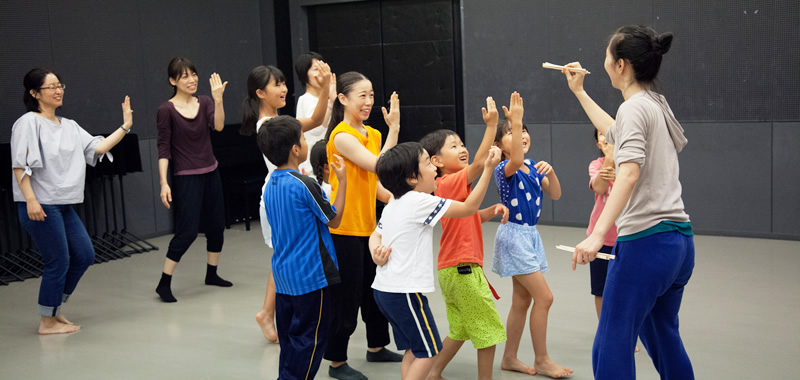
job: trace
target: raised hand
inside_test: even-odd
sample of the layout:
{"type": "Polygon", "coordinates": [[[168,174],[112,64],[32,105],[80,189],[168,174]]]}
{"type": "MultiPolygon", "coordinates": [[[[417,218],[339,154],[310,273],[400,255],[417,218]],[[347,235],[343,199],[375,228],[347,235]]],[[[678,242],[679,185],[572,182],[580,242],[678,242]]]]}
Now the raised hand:
{"type": "Polygon", "coordinates": [[[496,146],[492,146],[489,150],[488,155],[485,162],[485,169],[493,171],[494,169],[499,163],[502,157],[502,152],[500,148],[496,146]]]}
{"type": "Polygon", "coordinates": [[[575,93],[583,91],[583,85],[584,79],[586,74],[581,72],[573,72],[566,68],[583,68],[579,62],[573,62],[566,65],[564,69],[562,69],[562,73],[564,73],[568,83],[569,89],[575,93]]]}
{"type": "Polygon", "coordinates": [[[343,157],[337,154],[334,154],[335,161],[330,163],[330,167],[332,168],[340,183],[346,181],[346,166],[343,157]]]}
{"type": "Polygon", "coordinates": [[[122,103],[123,121],[123,125],[125,129],[129,129],[133,126],[132,116],[133,110],[131,109],[130,100],[129,96],[125,96],[124,102],[122,103]]]}
{"type": "Polygon", "coordinates": [[[316,77],[320,88],[324,89],[324,88],[328,87],[331,82],[332,73],[329,65],[322,61],[318,61],[314,64],[320,74],[316,77]]]}
{"type": "Polygon", "coordinates": [[[497,126],[497,121],[498,123],[499,116],[496,105],[492,97],[486,97],[486,107],[482,108],[482,113],[484,122],[488,126],[497,126]]]}
{"type": "Polygon", "coordinates": [[[329,98],[328,98],[331,103],[336,99],[337,95],[338,95],[337,90],[336,74],[332,73],[329,88],[329,98]]]}
{"type": "Polygon", "coordinates": [[[552,166],[548,163],[544,161],[539,161],[534,166],[534,168],[538,170],[536,171],[540,174],[548,175],[553,171],[552,166]]]}
{"type": "Polygon", "coordinates": [[[391,110],[387,111],[386,107],[382,107],[382,111],[384,116],[384,119],[390,130],[391,129],[400,129],[400,114],[399,97],[396,92],[393,92],[390,99],[390,109],[391,110]]]}
{"type": "Polygon", "coordinates": [[[378,245],[375,250],[372,254],[372,258],[374,263],[379,266],[385,265],[388,261],[392,248],[382,245],[378,245]]]}
{"type": "Polygon", "coordinates": [[[213,73],[210,78],[210,84],[212,96],[213,100],[218,103],[223,101],[223,94],[228,83],[226,80],[223,84],[220,77],[218,73],[213,73]]]}
{"type": "Polygon", "coordinates": [[[507,119],[513,123],[522,123],[524,112],[524,103],[522,98],[516,90],[511,96],[509,104],[509,108],[503,107],[504,112],[507,119]]]}

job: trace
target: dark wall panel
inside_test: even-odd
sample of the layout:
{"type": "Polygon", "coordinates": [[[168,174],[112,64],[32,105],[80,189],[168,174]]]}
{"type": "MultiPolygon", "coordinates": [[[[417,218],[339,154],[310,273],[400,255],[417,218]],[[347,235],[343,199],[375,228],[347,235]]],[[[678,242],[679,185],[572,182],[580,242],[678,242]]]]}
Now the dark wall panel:
{"type": "Polygon", "coordinates": [[[671,49],[664,59],[662,74],[666,94],[677,117],[685,121],[772,120],[772,91],[775,66],[772,42],[775,31],[775,1],[761,0],[744,2],[736,2],[734,6],[722,6],[715,2],[689,1],[666,1],[654,2],[654,27],[660,32],[671,31],[676,35],[671,49]]]}
{"type": "Polygon", "coordinates": [[[774,72],[780,75],[771,75],[773,90],[772,96],[773,114],[774,120],[800,120],[800,86],[798,82],[800,78],[800,46],[800,1],[777,1],[775,5],[775,20],[773,24],[775,31],[773,36],[774,72]]]}
{"type": "Polygon", "coordinates": [[[157,162],[156,156],[151,154],[151,151],[155,151],[156,139],[139,140],[139,146],[143,172],[131,173],[124,176],[125,204],[127,215],[128,230],[137,235],[152,235],[158,232],[165,232],[170,230],[157,231],[155,209],[159,207],[164,208],[158,197],[160,193],[159,179],[155,177],[155,183],[158,187],[158,191],[154,193],[154,179],[150,171],[153,166],[153,162],[157,162]]]}
{"type": "Polygon", "coordinates": [[[131,16],[137,13],[136,3],[116,0],[92,3],[50,1],[48,5],[49,17],[53,20],[52,49],[55,63],[68,87],[65,91],[64,102],[60,114],[74,119],[91,134],[111,133],[123,123],[121,104],[127,94],[131,97],[131,105],[134,110],[134,128],[138,134],[146,136],[147,107],[141,62],[134,58],[142,55],[138,32],[140,19],[131,16]],[[87,42],[87,33],[91,33],[91,39],[87,42]]]}
{"type": "Polygon", "coordinates": [[[800,123],[775,123],[773,127],[772,188],[773,232],[780,234],[787,234],[800,239],[800,123]]]}
{"type": "Polygon", "coordinates": [[[432,41],[390,44],[384,46],[384,77],[387,95],[394,91],[402,95],[402,105],[424,105],[428,106],[453,105],[454,95],[454,68],[453,45],[452,40],[448,41],[432,41]]]}
{"type": "Polygon", "coordinates": [[[612,87],[604,68],[605,54],[609,36],[620,26],[627,24],[650,24],[652,17],[652,2],[631,0],[616,0],[611,1],[584,2],[579,5],[572,2],[556,1],[548,1],[548,55],[544,61],[531,62],[531,69],[535,75],[545,78],[552,104],[551,113],[553,122],[586,122],[588,119],[573,93],[569,89],[564,75],[554,70],[543,70],[540,65],[545,61],[561,65],[577,61],[591,72],[585,79],[584,88],[600,106],[613,116],[622,101],[621,93],[612,87]]]}
{"type": "Polygon", "coordinates": [[[309,15],[310,42],[313,51],[315,46],[320,47],[336,47],[381,44],[381,23],[380,2],[371,1],[369,2],[360,2],[322,5],[311,8],[309,15]],[[357,20],[357,22],[345,22],[345,20],[357,20]]]}
{"type": "Polygon", "coordinates": [[[51,47],[50,30],[47,20],[47,2],[43,0],[21,2],[0,2],[0,54],[2,54],[2,69],[0,69],[0,142],[7,144],[10,140],[13,123],[26,111],[22,100],[24,92],[23,81],[24,75],[33,68],[39,66],[55,69],[51,47]]]}
{"type": "MultiPolygon", "coordinates": [[[[452,2],[448,0],[395,0],[383,2],[381,7],[383,28],[383,41],[388,44],[407,42],[444,40],[453,40],[453,25],[452,2]]],[[[417,57],[426,57],[421,54],[417,57]]]]}
{"type": "Polygon", "coordinates": [[[401,106],[401,127],[398,138],[400,142],[411,141],[418,141],[428,133],[441,129],[445,129],[456,130],[456,118],[454,106],[401,106]]]}
{"type": "Polygon", "coordinates": [[[529,123],[550,123],[550,99],[548,78],[541,73],[541,63],[548,60],[549,35],[547,29],[548,22],[546,2],[518,0],[499,3],[479,0],[463,0],[463,49],[464,96],[466,119],[466,124],[475,124],[482,123],[481,115],[472,111],[484,107],[486,96],[493,96],[498,105],[508,105],[508,95],[514,91],[519,91],[525,100],[525,121],[529,123]]]}
{"type": "Polygon", "coordinates": [[[593,136],[594,127],[590,124],[552,124],[552,165],[559,179],[562,191],[561,200],[553,202],[554,220],[562,222],[588,225],[589,217],[594,204],[594,193],[589,187],[588,167],[590,162],[598,158],[599,154],[593,136]]]}
{"type": "Polygon", "coordinates": [[[681,171],[680,175],[686,212],[690,215],[694,228],[701,231],[771,233],[771,161],[771,123],[733,123],[721,124],[699,123],[683,123],[689,143],[679,157],[681,171]]]}

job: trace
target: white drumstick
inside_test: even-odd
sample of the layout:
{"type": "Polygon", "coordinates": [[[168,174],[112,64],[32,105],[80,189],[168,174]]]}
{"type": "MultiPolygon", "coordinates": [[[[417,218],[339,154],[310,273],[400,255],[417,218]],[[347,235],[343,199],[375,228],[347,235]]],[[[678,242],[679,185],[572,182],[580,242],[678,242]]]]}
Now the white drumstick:
{"type": "MultiPolygon", "coordinates": [[[[549,63],[550,62],[546,62],[542,64],[542,67],[548,69],[561,70],[565,68],[564,66],[557,65],[549,63]]],[[[590,72],[584,68],[580,68],[566,67],[567,69],[573,72],[578,72],[586,74],[590,74],[590,72]]]]}
{"type": "MultiPolygon", "coordinates": [[[[603,253],[598,252],[596,255],[596,258],[601,259],[608,260],[615,259],[615,255],[614,255],[603,253]]],[[[561,245],[557,245],[556,248],[560,250],[566,251],[574,253],[575,249],[576,248],[572,247],[561,245]]]]}

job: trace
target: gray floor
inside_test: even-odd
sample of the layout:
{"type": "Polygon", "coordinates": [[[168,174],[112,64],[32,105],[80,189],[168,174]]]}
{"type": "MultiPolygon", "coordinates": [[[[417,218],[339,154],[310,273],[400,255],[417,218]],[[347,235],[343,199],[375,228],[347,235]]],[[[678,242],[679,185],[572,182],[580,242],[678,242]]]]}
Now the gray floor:
{"type": "MultiPolygon", "coordinates": [[[[204,242],[199,238],[179,266],[172,285],[178,304],[161,303],[154,292],[170,236],[150,240],[163,249],[91,267],[64,311],[66,316],[83,327],[81,331],[70,335],[37,336],[36,304],[39,282],[38,278],[0,288],[0,378],[119,379],[181,379],[276,378],[279,347],[265,342],[253,318],[263,301],[271,251],[264,246],[257,223],[249,233],[240,224],[227,232],[220,274],[236,284],[227,290],[203,285],[205,266],[204,242]]],[[[681,331],[698,379],[798,378],[795,360],[800,356],[800,295],[800,242],[700,236],[696,237],[697,260],[694,275],[686,290],[681,316],[681,331]]],[[[553,248],[557,244],[575,245],[583,238],[583,229],[540,226],[552,270],[545,276],[556,298],[549,317],[548,348],[554,360],[575,370],[574,379],[591,379],[591,349],[596,320],[592,297],[588,293],[588,266],[570,271],[570,255],[553,248]]],[[[400,379],[399,364],[366,364],[364,329],[360,323],[350,345],[350,363],[373,379],[400,379]]],[[[451,379],[468,379],[476,377],[475,350],[467,343],[444,373],[451,379]]],[[[496,305],[504,319],[510,304],[511,281],[487,272],[489,279],[503,297],[496,305]]],[[[443,303],[438,292],[428,295],[442,337],[448,332],[443,303]]],[[[636,354],[638,379],[658,379],[646,352],[636,354]]],[[[527,376],[499,370],[499,361],[503,348],[500,344],[495,358],[495,379],[521,379],[527,376]]],[[[534,359],[527,329],[519,356],[530,363],[534,359]]],[[[486,224],[487,263],[492,262],[490,246],[497,224],[486,224]]],[[[327,378],[327,362],[323,362],[318,378],[327,378]]]]}

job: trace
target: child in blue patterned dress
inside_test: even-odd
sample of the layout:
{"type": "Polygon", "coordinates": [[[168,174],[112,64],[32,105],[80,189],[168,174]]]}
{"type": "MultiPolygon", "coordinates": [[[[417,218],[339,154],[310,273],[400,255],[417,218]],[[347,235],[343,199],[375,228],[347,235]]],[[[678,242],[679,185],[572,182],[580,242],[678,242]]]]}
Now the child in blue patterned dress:
{"type": "Polygon", "coordinates": [[[555,201],[561,197],[560,183],[551,165],[543,161],[537,163],[524,157],[530,146],[530,138],[527,128],[522,122],[524,110],[523,99],[515,91],[511,96],[509,108],[503,107],[506,118],[499,123],[494,144],[501,148],[504,160],[497,167],[494,172],[502,203],[509,208],[509,223],[499,226],[496,236],[492,271],[503,277],[512,276],[513,284],[512,303],[507,322],[507,341],[501,364],[501,369],[516,371],[533,375],[538,373],[555,379],[571,375],[573,371],[557,364],[548,355],[546,345],[547,319],[553,296],[543,276],[549,269],[541,239],[536,228],[541,212],[542,197],[544,192],[555,201]],[[530,327],[535,359],[533,368],[516,358],[531,300],[533,304],[530,314],[530,327]]]}

